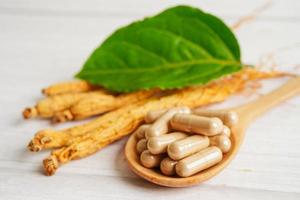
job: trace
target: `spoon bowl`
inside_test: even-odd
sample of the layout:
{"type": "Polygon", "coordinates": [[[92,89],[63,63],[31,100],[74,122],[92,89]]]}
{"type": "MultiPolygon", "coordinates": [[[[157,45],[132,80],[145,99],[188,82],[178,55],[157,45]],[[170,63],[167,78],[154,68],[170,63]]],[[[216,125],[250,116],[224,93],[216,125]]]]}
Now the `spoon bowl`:
{"type": "Polygon", "coordinates": [[[240,121],[235,127],[231,128],[232,133],[230,138],[232,145],[230,151],[223,155],[223,159],[218,164],[200,172],[192,176],[183,178],[178,176],[166,176],[160,173],[158,169],[149,169],[144,167],[140,164],[139,155],[136,150],[136,146],[138,139],[132,134],[128,140],[125,147],[125,156],[130,167],[136,174],[145,179],[151,182],[162,186],[173,187],[185,187],[195,185],[205,181],[213,177],[222,171],[231,161],[236,155],[243,140],[245,135],[245,131],[247,127],[250,122],[270,108],[287,99],[292,97],[296,95],[300,92],[300,78],[298,77],[290,80],[281,87],[262,97],[248,104],[225,110],[231,110],[235,111],[239,115],[240,121]]]}
{"type": "MultiPolygon", "coordinates": [[[[230,162],[237,153],[234,151],[238,151],[238,147],[240,144],[241,140],[240,136],[236,137],[236,133],[237,132],[233,131],[231,137],[232,147],[230,151],[223,155],[223,158],[221,162],[214,166],[200,172],[192,176],[183,178],[176,176],[167,176],[160,173],[158,169],[150,169],[146,168],[140,164],[139,155],[136,150],[136,145],[138,140],[135,135],[131,135],[127,142],[125,149],[125,155],[130,167],[136,174],[145,179],[156,184],[164,186],[173,187],[185,187],[195,185],[202,182],[207,180],[214,176],[223,170],[230,162]]],[[[240,135],[244,135],[243,133],[240,135]]]]}

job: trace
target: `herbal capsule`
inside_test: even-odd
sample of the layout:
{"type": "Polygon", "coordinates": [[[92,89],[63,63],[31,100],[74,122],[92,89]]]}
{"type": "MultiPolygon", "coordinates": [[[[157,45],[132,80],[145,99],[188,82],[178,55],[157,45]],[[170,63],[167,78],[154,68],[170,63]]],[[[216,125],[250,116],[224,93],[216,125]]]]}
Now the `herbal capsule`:
{"type": "Polygon", "coordinates": [[[145,117],[145,122],[148,123],[152,123],[162,116],[163,114],[167,112],[167,109],[162,109],[164,110],[157,110],[148,112],[146,116],[145,117]]]}
{"type": "Polygon", "coordinates": [[[171,123],[171,127],[176,130],[206,135],[207,136],[211,136],[216,135],[221,133],[223,129],[223,125],[222,121],[218,118],[213,118],[205,117],[189,114],[175,114],[171,120],[170,123],[171,123]]]}
{"type": "Polygon", "coordinates": [[[143,151],[140,157],[141,164],[145,167],[147,168],[151,168],[159,166],[161,161],[162,160],[164,156],[161,154],[159,155],[155,155],[151,154],[148,150],[144,150],[146,151],[143,151]]]}
{"type": "Polygon", "coordinates": [[[133,134],[135,135],[137,139],[140,139],[145,138],[145,134],[146,130],[151,126],[146,124],[145,125],[141,125],[133,134]]]}
{"type": "Polygon", "coordinates": [[[230,127],[229,129],[225,124],[223,127],[223,129],[221,133],[222,134],[226,135],[228,138],[230,137],[231,133],[230,127]]]}
{"type": "Polygon", "coordinates": [[[234,111],[216,110],[208,110],[200,109],[196,109],[192,112],[195,114],[201,116],[212,117],[216,117],[220,118],[223,122],[223,123],[229,127],[232,127],[237,124],[239,119],[238,114],[234,111]]]}
{"type": "Polygon", "coordinates": [[[174,160],[179,160],[183,158],[191,155],[209,146],[209,140],[207,136],[193,135],[181,140],[176,141],[172,143],[168,146],[167,152],[170,158],[174,160]]]}
{"type": "Polygon", "coordinates": [[[175,168],[176,170],[177,175],[181,176],[182,177],[187,177],[195,174],[212,166],[215,165],[222,160],[222,153],[220,149],[216,147],[209,147],[195,154],[185,158],[181,160],[177,163],[175,168]]]}
{"type": "Polygon", "coordinates": [[[136,148],[137,151],[139,155],[140,154],[147,149],[147,140],[146,139],[142,139],[137,143],[136,148]]]}
{"type": "Polygon", "coordinates": [[[164,114],[151,125],[147,130],[145,134],[146,138],[147,139],[151,137],[159,136],[160,135],[165,134],[167,133],[169,129],[168,124],[169,124],[169,120],[177,113],[189,113],[191,112],[189,108],[185,107],[176,107],[178,108],[173,108],[168,111],[164,114]]]}
{"type": "Polygon", "coordinates": [[[217,135],[215,136],[209,137],[210,143],[211,146],[215,146],[219,148],[223,153],[227,153],[230,150],[231,146],[231,142],[230,140],[226,135],[222,134],[221,135],[217,135]]]}
{"type": "Polygon", "coordinates": [[[160,164],[160,168],[161,172],[165,175],[170,176],[174,175],[176,173],[175,168],[176,165],[178,161],[173,160],[168,157],[167,157],[163,159],[160,164]]]}
{"type": "Polygon", "coordinates": [[[165,153],[167,150],[167,146],[173,142],[177,140],[183,139],[183,138],[187,137],[187,134],[179,132],[172,132],[174,133],[165,134],[160,136],[154,137],[149,138],[147,145],[148,150],[153,154],[158,154],[165,153]]]}

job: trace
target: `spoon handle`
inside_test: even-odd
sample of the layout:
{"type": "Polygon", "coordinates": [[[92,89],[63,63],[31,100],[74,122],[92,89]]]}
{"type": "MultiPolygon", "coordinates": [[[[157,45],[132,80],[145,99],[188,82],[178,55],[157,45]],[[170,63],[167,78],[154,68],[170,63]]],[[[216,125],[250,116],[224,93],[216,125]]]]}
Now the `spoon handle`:
{"type": "Polygon", "coordinates": [[[296,78],[292,78],[284,84],[278,88],[254,101],[239,107],[235,109],[238,113],[240,115],[241,121],[242,122],[246,125],[269,109],[286,100],[300,93],[300,78],[298,75],[296,78]]]}

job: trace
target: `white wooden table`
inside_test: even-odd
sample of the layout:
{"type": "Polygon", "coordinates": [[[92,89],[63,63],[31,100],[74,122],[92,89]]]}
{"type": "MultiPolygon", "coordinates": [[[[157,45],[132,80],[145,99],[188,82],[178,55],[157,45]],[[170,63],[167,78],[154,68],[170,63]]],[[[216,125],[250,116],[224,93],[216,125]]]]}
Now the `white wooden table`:
{"type": "MultiPolygon", "coordinates": [[[[39,0],[0,0],[0,124],[0,199],[137,199],[226,199],[300,199],[300,96],[281,105],[260,118],[249,127],[245,141],[237,157],[220,175],[200,185],[191,188],[175,189],[156,186],[137,177],[128,168],[122,153],[125,139],[111,145],[95,155],[79,161],[75,161],[60,168],[55,176],[47,177],[42,174],[41,161],[50,152],[31,153],[26,150],[27,143],[37,130],[51,126],[47,121],[39,120],[24,121],[21,116],[21,112],[24,107],[32,104],[42,96],[38,93],[41,88],[55,82],[71,79],[73,74],[78,71],[89,54],[106,36],[118,27],[132,21],[157,12],[171,5],[183,3],[197,6],[220,16],[230,24],[265,2],[260,0],[241,1],[237,0],[227,1],[173,1],[169,0],[159,1],[135,0],[125,1],[109,0],[76,1],[66,0],[43,1],[39,0]]],[[[241,44],[244,63],[257,64],[262,56],[274,51],[281,50],[274,58],[281,69],[297,72],[297,64],[299,67],[300,31],[300,3],[296,0],[278,0],[255,21],[244,26],[236,32],[241,44]]],[[[250,98],[243,96],[237,96],[222,105],[223,106],[244,102],[250,98]]],[[[275,80],[264,83],[263,91],[279,86],[283,81],[275,80]]],[[[55,127],[59,129],[75,124],[69,123],[55,127]]]]}

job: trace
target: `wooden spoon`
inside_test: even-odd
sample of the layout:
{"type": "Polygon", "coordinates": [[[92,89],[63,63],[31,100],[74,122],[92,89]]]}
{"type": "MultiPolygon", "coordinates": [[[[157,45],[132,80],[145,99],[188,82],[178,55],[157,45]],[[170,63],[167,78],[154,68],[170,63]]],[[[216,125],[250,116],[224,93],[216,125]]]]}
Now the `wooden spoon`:
{"type": "Polygon", "coordinates": [[[136,151],[137,138],[133,135],[130,136],[125,147],[125,156],[130,167],[136,174],[145,179],[156,184],[164,186],[173,187],[183,187],[195,185],[207,180],[211,178],[216,175],[224,169],[236,155],[242,142],[244,138],[246,128],[250,122],[263,113],[269,109],[282,102],[300,93],[300,77],[295,77],[297,78],[293,78],[279,88],[264,96],[248,104],[225,110],[233,110],[237,112],[240,118],[238,125],[232,129],[232,133],[231,137],[232,147],[230,151],[225,154],[221,162],[214,166],[198,173],[190,177],[183,178],[179,177],[171,177],[161,174],[158,170],[145,168],[141,165],[139,160],[139,156],[136,151]]]}

